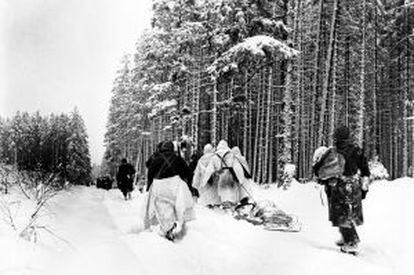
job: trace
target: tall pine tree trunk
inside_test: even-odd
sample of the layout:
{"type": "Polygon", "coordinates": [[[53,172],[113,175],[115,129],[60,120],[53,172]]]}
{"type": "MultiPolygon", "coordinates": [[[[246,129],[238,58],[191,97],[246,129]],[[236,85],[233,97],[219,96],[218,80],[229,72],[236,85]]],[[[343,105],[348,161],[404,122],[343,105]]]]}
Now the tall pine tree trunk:
{"type": "Polygon", "coordinates": [[[363,30],[362,35],[362,50],[361,63],[360,86],[360,95],[358,107],[358,121],[355,135],[357,143],[362,149],[363,144],[364,132],[365,108],[365,104],[366,82],[366,35],[367,37],[366,30],[366,26],[367,0],[363,0],[363,13],[362,26],[363,30]]]}
{"type": "Polygon", "coordinates": [[[319,17],[318,22],[317,37],[315,53],[315,57],[313,75],[313,81],[311,99],[311,112],[309,124],[309,138],[310,148],[309,150],[311,155],[315,149],[315,134],[316,112],[317,99],[320,71],[320,67],[321,45],[321,37],[323,18],[323,12],[324,0],[319,0],[319,6],[318,13],[319,17]]]}
{"type": "MultiPolygon", "coordinates": [[[[293,158],[293,162],[297,164],[298,168],[298,172],[301,165],[299,158],[299,154],[300,134],[301,130],[300,125],[300,112],[301,108],[300,104],[301,90],[299,78],[300,71],[299,64],[304,57],[295,57],[294,61],[296,68],[295,73],[294,84],[295,82],[294,88],[295,92],[295,111],[294,118],[295,116],[294,131],[294,139],[293,158]]],[[[301,10],[301,0],[295,0],[294,20],[293,47],[298,49],[299,39],[299,33],[301,10]]]]}
{"type": "Polygon", "coordinates": [[[285,76],[285,87],[283,99],[284,106],[283,113],[283,148],[282,163],[290,163],[292,160],[292,138],[291,140],[292,132],[292,80],[293,66],[292,61],[289,60],[287,66],[287,72],[285,76]]]}
{"type": "Polygon", "coordinates": [[[405,86],[403,92],[403,111],[402,118],[403,116],[402,143],[402,171],[401,176],[406,178],[408,170],[408,132],[407,134],[408,126],[408,114],[407,110],[409,98],[408,96],[409,92],[409,65],[410,67],[409,58],[409,53],[410,45],[408,35],[410,33],[408,15],[408,6],[405,9],[405,20],[407,38],[406,36],[405,41],[406,39],[405,48],[406,53],[405,58],[406,63],[405,66],[405,86]]]}
{"type": "Polygon", "coordinates": [[[213,106],[211,116],[211,142],[213,146],[216,146],[217,144],[217,100],[217,92],[218,94],[217,87],[217,81],[218,80],[214,79],[213,88],[213,97],[212,102],[213,106]]]}
{"type": "Polygon", "coordinates": [[[260,180],[259,179],[258,170],[258,160],[260,152],[260,144],[259,140],[260,138],[259,134],[260,126],[260,119],[262,95],[262,91],[260,91],[260,84],[261,78],[259,77],[259,86],[257,98],[256,112],[256,116],[255,135],[254,143],[253,160],[253,173],[256,177],[256,181],[260,180]]]}
{"type": "Polygon", "coordinates": [[[374,3],[374,44],[374,77],[373,100],[373,120],[372,131],[373,135],[371,154],[371,156],[375,156],[378,154],[377,149],[377,144],[380,144],[378,139],[380,135],[378,132],[378,121],[379,121],[377,112],[377,105],[378,83],[378,13],[377,9],[378,9],[376,0],[374,3]]]}
{"type": "Polygon", "coordinates": [[[272,98],[272,86],[273,77],[272,79],[273,70],[272,66],[269,67],[268,78],[267,97],[267,101],[266,122],[265,137],[264,164],[264,173],[265,181],[270,178],[265,176],[269,175],[268,174],[268,169],[269,167],[268,162],[270,158],[269,152],[270,136],[270,129],[272,98]]]}
{"type": "Polygon", "coordinates": [[[264,161],[265,155],[264,157],[265,141],[265,125],[267,122],[265,121],[266,101],[266,84],[265,69],[261,69],[261,93],[263,94],[262,99],[260,114],[259,140],[259,145],[258,172],[259,178],[261,183],[263,183],[265,179],[264,176],[264,161]]]}
{"type": "Polygon", "coordinates": [[[249,108],[248,107],[249,103],[248,92],[247,73],[247,70],[245,70],[244,73],[244,90],[243,88],[245,103],[244,103],[243,122],[243,154],[246,158],[247,157],[248,147],[248,131],[249,127],[248,122],[248,112],[249,108]]]}
{"type": "Polygon", "coordinates": [[[200,99],[200,93],[201,77],[201,73],[197,71],[196,76],[192,77],[194,78],[193,83],[193,89],[192,100],[193,98],[192,107],[192,132],[192,140],[197,150],[198,140],[198,129],[199,115],[199,111],[200,107],[199,106],[200,102],[199,97],[200,99]]]}
{"type": "Polygon", "coordinates": [[[344,98],[345,110],[345,126],[349,126],[350,103],[350,38],[348,34],[345,40],[345,94],[344,98]]]}
{"type": "Polygon", "coordinates": [[[339,0],[334,0],[333,13],[330,32],[329,42],[327,55],[326,66],[325,65],[326,70],[322,88],[321,109],[319,117],[319,121],[318,125],[319,125],[318,133],[317,146],[321,146],[322,145],[324,130],[325,116],[326,106],[326,102],[328,94],[329,85],[332,61],[335,44],[335,37],[337,21],[338,11],[338,4],[339,0]]]}
{"type": "Polygon", "coordinates": [[[330,119],[329,128],[329,139],[328,137],[329,142],[329,146],[332,146],[334,142],[333,137],[335,129],[336,121],[336,89],[337,85],[336,80],[336,72],[337,64],[336,66],[337,56],[337,49],[335,49],[334,52],[332,74],[333,83],[332,84],[332,92],[331,99],[330,103],[331,103],[329,114],[330,119]]]}

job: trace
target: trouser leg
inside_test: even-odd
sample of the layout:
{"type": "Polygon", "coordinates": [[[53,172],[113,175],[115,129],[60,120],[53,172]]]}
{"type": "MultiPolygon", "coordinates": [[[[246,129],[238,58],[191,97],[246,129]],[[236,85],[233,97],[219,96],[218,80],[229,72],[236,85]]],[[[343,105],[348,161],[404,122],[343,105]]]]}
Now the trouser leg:
{"type": "Polygon", "coordinates": [[[127,199],[127,190],[123,188],[121,191],[125,199],[126,201],[127,199]]]}
{"type": "Polygon", "coordinates": [[[353,223],[351,229],[352,242],[356,244],[360,242],[359,236],[357,232],[356,227],[353,223]]]}
{"type": "Polygon", "coordinates": [[[342,236],[343,240],[345,244],[356,244],[360,242],[360,240],[354,224],[353,224],[349,227],[339,227],[339,230],[342,236]]]}

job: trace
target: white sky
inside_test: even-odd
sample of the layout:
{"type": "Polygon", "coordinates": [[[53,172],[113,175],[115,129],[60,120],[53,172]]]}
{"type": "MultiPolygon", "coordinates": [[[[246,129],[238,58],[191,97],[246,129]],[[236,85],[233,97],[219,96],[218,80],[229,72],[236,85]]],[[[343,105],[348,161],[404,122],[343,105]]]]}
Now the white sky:
{"type": "Polygon", "coordinates": [[[90,149],[93,162],[100,163],[104,152],[103,141],[111,94],[112,83],[122,56],[126,53],[133,53],[134,45],[141,31],[149,26],[151,0],[0,0],[0,115],[11,117],[17,110],[33,112],[39,109],[43,114],[69,112],[77,105],[85,121],[89,137],[90,149]]]}

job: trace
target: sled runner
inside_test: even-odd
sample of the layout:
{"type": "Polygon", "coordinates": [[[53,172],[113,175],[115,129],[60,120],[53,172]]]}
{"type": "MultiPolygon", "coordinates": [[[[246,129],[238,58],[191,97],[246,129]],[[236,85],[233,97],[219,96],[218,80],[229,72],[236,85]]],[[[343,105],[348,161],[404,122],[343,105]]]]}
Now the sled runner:
{"type": "Polygon", "coordinates": [[[216,211],[228,213],[232,215],[235,219],[240,220],[244,220],[254,225],[259,226],[266,230],[272,231],[295,232],[299,232],[301,229],[301,224],[297,217],[286,213],[278,208],[273,202],[267,201],[262,201],[258,203],[250,203],[240,204],[233,207],[227,207],[227,205],[219,205],[211,206],[210,208],[216,211]]]}

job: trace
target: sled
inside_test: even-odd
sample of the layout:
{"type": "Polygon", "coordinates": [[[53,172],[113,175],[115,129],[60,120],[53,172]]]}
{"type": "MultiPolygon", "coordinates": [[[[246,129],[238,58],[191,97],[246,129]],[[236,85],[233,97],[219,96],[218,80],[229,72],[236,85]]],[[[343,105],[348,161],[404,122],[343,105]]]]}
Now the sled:
{"type": "Polygon", "coordinates": [[[289,216],[291,219],[292,220],[287,223],[273,223],[269,222],[264,224],[264,229],[271,231],[275,231],[292,232],[300,232],[302,227],[301,224],[296,216],[289,216]]]}
{"type": "Polygon", "coordinates": [[[300,221],[296,216],[288,214],[281,210],[276,207],[274,203],[268,202],[262,202],[258,205],[253,203],[249,203],[245,205],[240,205],[233,207],[229,207],[220,205],[216,205],[211,207],[214,211],[223,213],[230,214],[237,220],[244,220],[256,226],[259,226],[266,230],[271,231],[294,232],[300,232],[302,227],[300,221]]]}
{"type": "Polygon", "coordinates": [[[278,217],[274,217],[271,219],[265,219],[261,217],[254,217],[239,215],[235,214],[234,218],[238,220],[244,220],[256,226],[259,226],[266,230],[270,231],[293,232],[301,232],[301,224],[297,218],[297,217],[286,214],[282,217],[279,213],[278,217]]]}

